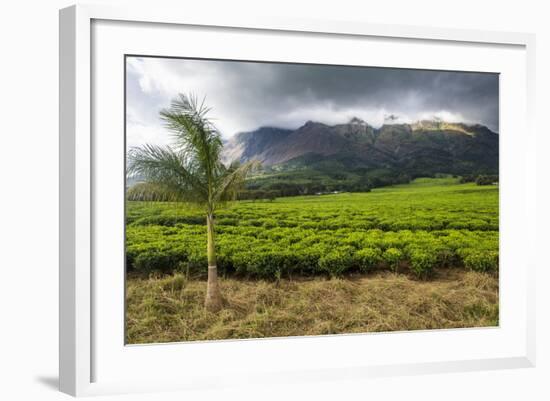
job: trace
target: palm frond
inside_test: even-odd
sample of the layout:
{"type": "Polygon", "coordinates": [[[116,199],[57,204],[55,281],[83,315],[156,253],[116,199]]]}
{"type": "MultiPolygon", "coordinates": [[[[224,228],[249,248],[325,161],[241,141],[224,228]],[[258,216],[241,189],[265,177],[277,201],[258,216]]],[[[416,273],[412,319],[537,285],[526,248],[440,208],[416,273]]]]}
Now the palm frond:
{"type": "Polygon", "coordinates": [[[143,147],[133,148],[128,152],[128,174],[143,178],[146,182],[157,186],[157,188],[163,187],[165,192],[169,190],[173,193],[178,193],[178,197],[200,202],[205,202],[208,198],[208,194],[205,188],[206,186],[204,181],[200,174],[200,170],[194,165],[193,161],[186,160],[185,156],[180,154],[168,147],[162,147],[154,145],[144,145],[143,147]]]}
{"type": "Polygon", "coordinates": [[[205,106],[205,98],[200,104],[195,95],[180,95],[172,101],[169,108],[161,110],[160,115],[166,126],[173,134],[175,141],[174,146],[184,154],[186,158],[193,160],[198,163],[209,177],[213,177],[219,173],[220,165],[220,159],[223,146],[221,135],[207,115],[210,109],[205,106]]]}
{"type": "Polygon", "coordinates": [[[144,182],[129,189],[128,194],[129,199],[140,200],[168,200],[194,202],[200,207],[206,206],[208,213],[212,212],[221,203],[235,199],[238,191],[243,188],[246,177],[260,163],[253,161],[242,165],[234,164],[226,168],[221,160],[223,145],[221,135],[207,115],[210,110],[205,104],[205,98],[200,103],[195,95],[180,95],[173,99],[169,108],[161,110],[160,115],[166,126],[173,136],[174,144],[170,147],[147,145],[131,149],[128,153],[128,173],[136,178],[141,178],[144,182]]]}
{"type": "Polygon", "coordinates": [[[232,164],[223,178],[217,187],[214,196],[214,200],[223,202],[228,201],[235,200],[238,192],[244,188],[245,181],[250,172],[260,167],[260,162],[253,160],[238,166],[234,164],[232,164]]]}
{"type": "Polygon", "coordinates": [[[146,182],[140,182],[129,188],[126,193],[127,199],[133,201],[152,201],[175,202],[187,201],[187,197],[179,191],[173,188],[160,183],[146,182]]]}

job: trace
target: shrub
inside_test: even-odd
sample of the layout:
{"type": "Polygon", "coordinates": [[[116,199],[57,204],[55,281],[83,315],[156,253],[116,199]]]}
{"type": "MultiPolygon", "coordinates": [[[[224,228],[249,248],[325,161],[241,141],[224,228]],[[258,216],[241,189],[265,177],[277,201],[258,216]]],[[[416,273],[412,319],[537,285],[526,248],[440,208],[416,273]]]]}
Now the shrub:
{"type": "Polygon", "coordinates": [[[437,249],[437,260],[440,266],[449,267],[454,265],[456,261],[457,258],[455,254],[452,250],[447,247],[442,246],[437,249]]]}
{"type": "Polygon", "coordinates": [[[218,218],[216,222],[218,226],[224,225],[227,226],[237,226],[239,222],[240,221],[236,218],[226,217],[222,218],[218,218]]]}
{"type": "Polygon", "coordinates": [[[498,252],[494,251],[484,251],[477,250],[469,252],[464,259],[464,264],[466,268],[476,271],[485,272],[493,271],[498,269],[498,252]]]}
{"type": "Polygon", "coordinates": [[[269,218],[265,218],[267,219],[263,219],[262,224],[264,228],[273,228],[278,227],[278,223],[275,219],[269,218]]]}
{"type": "Polygon", "coordinates": [[[353,266],[352,249],[354,248],[348,247],[343,247],[341,248],[336,248],[332,250],[328,253],[320,257],[318,264],[321,270],[328,272],[332,277],[342,276],[341,275],[353,266]]]}
{"type": "Polygon", "coordinates": [[[247,272],[248,261],[251,257],[251,252],[244,251],[242,252],[235,252],[232,257],[233,265],[233,267],[238,274],[246,274],[247,272]]]}
{"type": "Polygon", "coordinates": [[[426,251],[420,250],[413,250],[410,255],[410,259],[411,269],[417,276],[425,278],[430,275],[437,262],[437,256],[432,253],[426,251]]]}
{"type": "MultiPolygon", "coordinates": [[[[443,187],[430,185],[430,180],[417,180],[416,186],[378,190],[372,195],[346,194],[279,199],[275,202],[261,201],[254,203],[250,201],[236,202],[216,216],[217,264],[220,274],[236,274],[269,279],[288,274],[310,276],[323,274],[340,275],[353,270],[367,271],[382,264],[394,270],[404,261],[408,262],[412,271],[430,271],[429,262],[433,254],[437,259],[435,266],[463,266],[471,270],[490,271],[498,268],[498,187],[493,188],[455,185],[453,179],[443,187]]],[[[126,264],[128,271],[148,273],[155,271],[170,273],[180,271],[206,275],[206,234],[205,219],[200,211],[170,202],[128,202],[126,212],[126,264]]]]}
{"type": "Polygon", "coordinates": [[[476,184],[479,185],[492,185],[493,183],[497,183],[499,179],[499,177],[494,175],[479,175],[475,180],[476,184]]]}
{"type": "Polygon", "coordinates": [[[233,265],[236,272],[247,276],[263,278],[267,279],[280,278],[285,270],[286,265],[285,260],[286,255],[282,252],[274,252],[273,250],[265,249],[260,249],[256,250],[236,253],[233,256],[233,265]]]}
{"type": "Polygon", "coordinates": [[[399,264],[403,257],[403,255],[402,251],[396,248],[390,247],[392,248],[389,248],[384,252],[382,256],[384,261],[387,263],[391,270],[395,272],[397,271],[399,264]]]}
{"type": "Polygon", "coordinates": [[[290,251],[294,257],[294,272],[301,274],[313,275],[319,272],[319,261],[323,255],[327,254],[329,250],[324,244],[316,243],[305,247],[299,246],[294,246],[290,251]]]}
{"type": "Polygon", "coordinates": [[[476,178],[474,175],[464,175],[466,176],[462,176],[459,181],[460,183],[464,183],[475,182],[476,178]]]}
{"type": "Polygon", "coordinates": [[[189,216],[167,215],[161,215],[157,216],[148,216],[137,219],[132,222],[132,225],[138,225],[142,226],[147,225],[156,225],[168,227],[172,227],[178,224],[201,225],[205,224],[205,218],[201,216],[189,216]]]}
{"type": "Polygon", "coordinates": [[[179,248],[174,248],[170,249],[149,249],[139,254],[135,259],[133,265],[135,269],[143,273],[160,272],[171,272],[177,268],[180,263],[186,259],[185,252],[179,248]]]}
{"type": "Polygon", "coordinates": [[[382,251],[378,248],[365,248],[360,250],[355,253],[355,258],[361,271],[366,271],[370,270],[375,267],[381,262],[382,258],[382,251]]]}
{"type": "Polygon", "coordinates": [[[275,275],[280,274],[281,266],[276,254],[267,250],[256,250],[248,253],[246,261],[246,270],[250,275],[266,278],[271,278],[275,275]]]}
{"type": "Polygon", "coordinates": [[[208,263],[207,254],[205,249],[192,249],[189,254],[187,262],[189,268],[189,272],[194,274],[198,274],[202,276],[206,275],[208,263]]]}

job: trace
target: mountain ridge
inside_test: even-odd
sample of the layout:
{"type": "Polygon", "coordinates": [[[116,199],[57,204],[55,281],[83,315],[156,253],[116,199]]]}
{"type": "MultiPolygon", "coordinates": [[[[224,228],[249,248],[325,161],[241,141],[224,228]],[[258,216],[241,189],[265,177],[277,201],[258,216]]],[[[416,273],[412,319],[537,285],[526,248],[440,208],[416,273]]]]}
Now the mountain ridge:
{"type": "Polygon", "coordinates": [[[385,124],[377,128],[354,116],[348,123],[331,125],[313,121],[308,121],[295,130],[265,126],[253,131],[237,134],[226,143],[224,157],[228,161],[237,160],[244,162],[250,160],[259,160],[265,167],[285,166],[309,155],[316,155],[322,158],[342,158],[346,156],[356,161],[355,166],[348,167],[396,169],[414,176],[423,170],[429,174],[440,173],[460,174],[487,173],[498,174],[498,134],[479,124],[453,123],[440,120],[423,120],[411,123],[385,124]]]}

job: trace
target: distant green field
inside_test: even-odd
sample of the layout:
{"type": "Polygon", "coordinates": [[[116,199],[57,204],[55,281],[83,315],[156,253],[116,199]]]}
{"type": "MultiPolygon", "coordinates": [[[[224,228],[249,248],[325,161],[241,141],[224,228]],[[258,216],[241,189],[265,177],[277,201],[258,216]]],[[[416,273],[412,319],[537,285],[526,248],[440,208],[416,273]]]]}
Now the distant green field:
{"type": "MultiPolygon", "coordinates": [[[[341,276],[351,272],[364,272],[374,269],[389,269],[399,271],[409,271],[421,277],[428,277],[434,268],[442,266],[456,266],[478,271],[496,271],[498,267],[499,186],[478,186],[472,183],[459,184],[457,178],[436,179],[418,179],[409,184],[376,189],[368,193],[347,193],[279,198],[272,201],[239,201],[218,212],[216,218],[218,266],[222,274],[247,277],[274,278],[309,275],[341,276]]],[[[148,273],[156,271],[170,273],[177,271],[198,275],[206,274],[206,233],[205,218],[200,212],[178,204],[163,202],[140,202],[128,201],[127,206],[127,267],[129,271],[148,273]]]]}

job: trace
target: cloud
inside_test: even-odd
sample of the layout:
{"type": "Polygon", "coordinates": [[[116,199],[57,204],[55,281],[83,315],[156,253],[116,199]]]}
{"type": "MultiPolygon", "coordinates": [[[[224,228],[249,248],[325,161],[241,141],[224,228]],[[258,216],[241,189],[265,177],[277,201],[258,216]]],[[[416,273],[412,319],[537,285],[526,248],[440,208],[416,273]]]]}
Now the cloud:
{"type": "Polygon", "coordinates": [[[383,125],[385,116],[392,114],[399,116],[398,122],[410,122],[437,116],[445,120],[484,124],[498,132],[498,74],[398,69],[245,62],[131,57],[127,61],[127,97],[128,143],[138,143],[147,140],[163,144],[169,136],[158,117],[159,110],[169,105],[171,99],[179,93],[194,93],[201,97],[206,96],[207,104],[212,108],[211,117],[226,138],[238,132],[253,130],[263,125],[297,128],[309,120],[330,124],[343,123],[355,115],[376,126],[383,125]]]}

